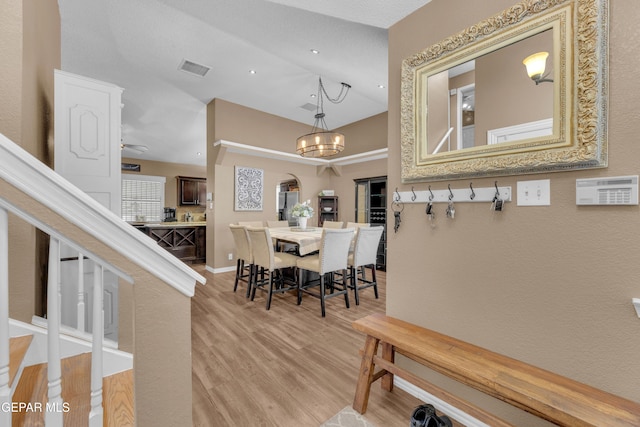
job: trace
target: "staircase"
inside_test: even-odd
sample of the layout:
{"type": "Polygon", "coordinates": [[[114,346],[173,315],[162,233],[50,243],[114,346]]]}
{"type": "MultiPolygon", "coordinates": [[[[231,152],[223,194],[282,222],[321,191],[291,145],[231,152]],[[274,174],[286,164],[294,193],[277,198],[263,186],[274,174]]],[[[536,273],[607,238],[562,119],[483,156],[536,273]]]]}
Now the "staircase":
{"type": "MultiPolygon", "coordinates": [[[[47,407],[47,391],[48,387],[47,364],[43,363],[21,367],[32,339],[30,335],[10,338],[10,370],[11,386],[16,385],[12,400],[13,415],[12,420],[12,427],[45,426],[45,413],[49,411],[63,411],[63,425],[71,427],[86,425],[91,409],[90,401],[91,353],[85,353],[61,359],[62,373],[62,398],[64,403],[59,407],[47,407]],[[21,372],[19,378],[14,374],[21,372]]],[[[103,425],[117,427],[134,426],[133,371],[129,370],[103,377],[103,425]]]]}
{"type": "MultiPolygon", "coordinates": [[[[143,425],[164,426],[191,425],[192,414],[190,357],[191,351],[190,299],[197,283],[206,283],[204,278],[11,141],[0,133],[0,426],[88,427],[143,425]],[[30,296],[35,283],[21,283],[21,271],[9,264],[10,256],[23,241],[10,228],[11,221],[25,221],[49,236],[49,246],[46,312],[46,327],[20,322],[8,316],[12,308],[23,319],[34,315],[24,304],[13,305],[15,297],[30,296]],[[77,300],[91,305],[91,335],[69,336],[61,325],[60,249],[63,245],[77,251],[79,260],[86,260],[92,271],[92,301],[77,300]],[[115,353],[122,353],[104,344],[104,275],[108,272],[117,276],[117,286],[127,294],[128,303],[119,326],[128,333],[122,347],[129,351],[127,368],[111,368],[115,353]],[[15,323],[22,323],[27,333],[16,333],[15,323]],[[137,361],[135,375],[131,369],[133,358],[137,361]]],[[[21,257],[39,268],[36,246],[33,254],[18,252],[21,257]]]]}

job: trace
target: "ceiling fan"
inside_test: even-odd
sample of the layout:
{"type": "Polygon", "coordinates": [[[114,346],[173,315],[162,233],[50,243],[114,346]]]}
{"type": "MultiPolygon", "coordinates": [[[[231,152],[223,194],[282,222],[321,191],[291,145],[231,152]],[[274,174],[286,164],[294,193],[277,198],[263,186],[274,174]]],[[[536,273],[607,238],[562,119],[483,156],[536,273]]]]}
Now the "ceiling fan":
{"type": "Polygon", "coordinates": [[[129,150],[131,151],[139,154],[148,151],[148,147],[144,145],[129,144],[121,143],[121,150],[129,150]]]}

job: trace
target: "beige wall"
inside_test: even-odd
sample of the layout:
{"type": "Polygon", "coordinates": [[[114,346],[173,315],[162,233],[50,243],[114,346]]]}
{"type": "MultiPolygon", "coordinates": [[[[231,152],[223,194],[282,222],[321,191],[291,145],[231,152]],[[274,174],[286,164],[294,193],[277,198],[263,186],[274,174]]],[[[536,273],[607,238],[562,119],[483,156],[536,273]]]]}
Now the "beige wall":
{"type": "Polygon", "coordinates": [[[343,157],[364,152],[387,148],[387,111],[336,129],[335,130],[345,135],[345,150],[334,158],[343,157]]]}
{"type": "MultiPolygon", "coordinates": [[[[439,205],[435,229],[425,226],[423,205],[406,205],[400,230],[388,238],[387,309],[389,314],[533,364],[633,400],[640,401],[640,366],[638,362],[640,322],[631,304],[631,297],[640,297],[640,234],[639,207],[577,207],[575,203],[575,179],[637,174],[640,146],[637,142],[640,125],[634,103],[640,87],[636,74],[640,56],[640,33],[635,31],[636,3],[612,0],[610,4],[609,165],[607,169],[497,178],[499,185],[515,188],[518,180],[551,179],[551,205],[546,207],[518,207],[515,202],[508,203],[503,213],[491,213],[487,204],[457,204],[455,220],[445,220],[443,205],[439,205]]],[[[513,5],[513,0],[474,2],[463,0],[435,0],[389,29],[389,187],[407,191],[411,188],[400,183],[400,73],[402,60],[427,46],[513,5]]],[[[482,401],[484,407],[508,418],[517,425],[537,425],[526,416],[501,404],[423,371],[424,375],[473,401],[482,401]]],[[[494,179],[473,179],[473,187],[492,186],[494,179]]],[[[469,180],[450,182],[453,188],[468,187],[469,180]]],[[[433,189],[447,189],[447,182],[432,183],[433,189]]]]}
{"type": "MultiPolygon", "coordinates": [[[[50,152],[53,136],[53,68],[60,68],[60,19],[56,1],[39,4],[17,0],[3,1],[0,16],[0,76],[0,131],[23,148],[46,163],[51,164],[50,152]]],[[[31,226],[10,217],[10,277],[22,277],[24,282],[11,281],[10,288],[11,307],[10,312],[11,317],[30,322],[32,314],[41,314],[41,276],[43,272],[39,262],[41,250],[46,244],[46,239],[31,226]],[[36,256],[36,266],[33,265],[33,256],[36,256]],[[31,283],[34,285],[25,287],[23,283],[31,283]]]]}

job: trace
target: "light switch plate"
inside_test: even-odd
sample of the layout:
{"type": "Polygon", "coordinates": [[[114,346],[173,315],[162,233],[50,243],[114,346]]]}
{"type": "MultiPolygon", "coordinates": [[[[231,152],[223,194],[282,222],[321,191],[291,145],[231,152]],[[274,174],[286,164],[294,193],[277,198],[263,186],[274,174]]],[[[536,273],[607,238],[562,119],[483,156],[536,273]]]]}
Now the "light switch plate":
{"type": "Polygon", "coordinates": [[[639,318],[640,318],[640,298],[632,298],[632,302],[639,318]]]}
{"type": "Polygon", "coordinates": [[[546,206],[550,205],[550,179],[544,180],[517,181],[517,206],[546,206]]]}

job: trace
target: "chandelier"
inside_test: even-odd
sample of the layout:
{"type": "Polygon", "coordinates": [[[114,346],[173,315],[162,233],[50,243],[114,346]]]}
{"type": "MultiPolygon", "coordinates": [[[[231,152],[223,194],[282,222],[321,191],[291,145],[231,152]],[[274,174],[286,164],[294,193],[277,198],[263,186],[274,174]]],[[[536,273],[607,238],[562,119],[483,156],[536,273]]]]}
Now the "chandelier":
{"type": "Polygon", "coordinates": [[[318,87],[316,112],[314,124],[311,133],[301,136],[297,138],[296,149],[297,154],[304,157],[325,157],[332,156],[339,153],[345,149],[345,139],[343,134],[336,132],[329,131],[325,121],[325,114],[323,110],[323,94],[331,102],[335,104],[341,103],[345,98],[351,86],[343,81],[340,92],[336,98],[329,97],[324,87],[320,76],[318,87]]]}

